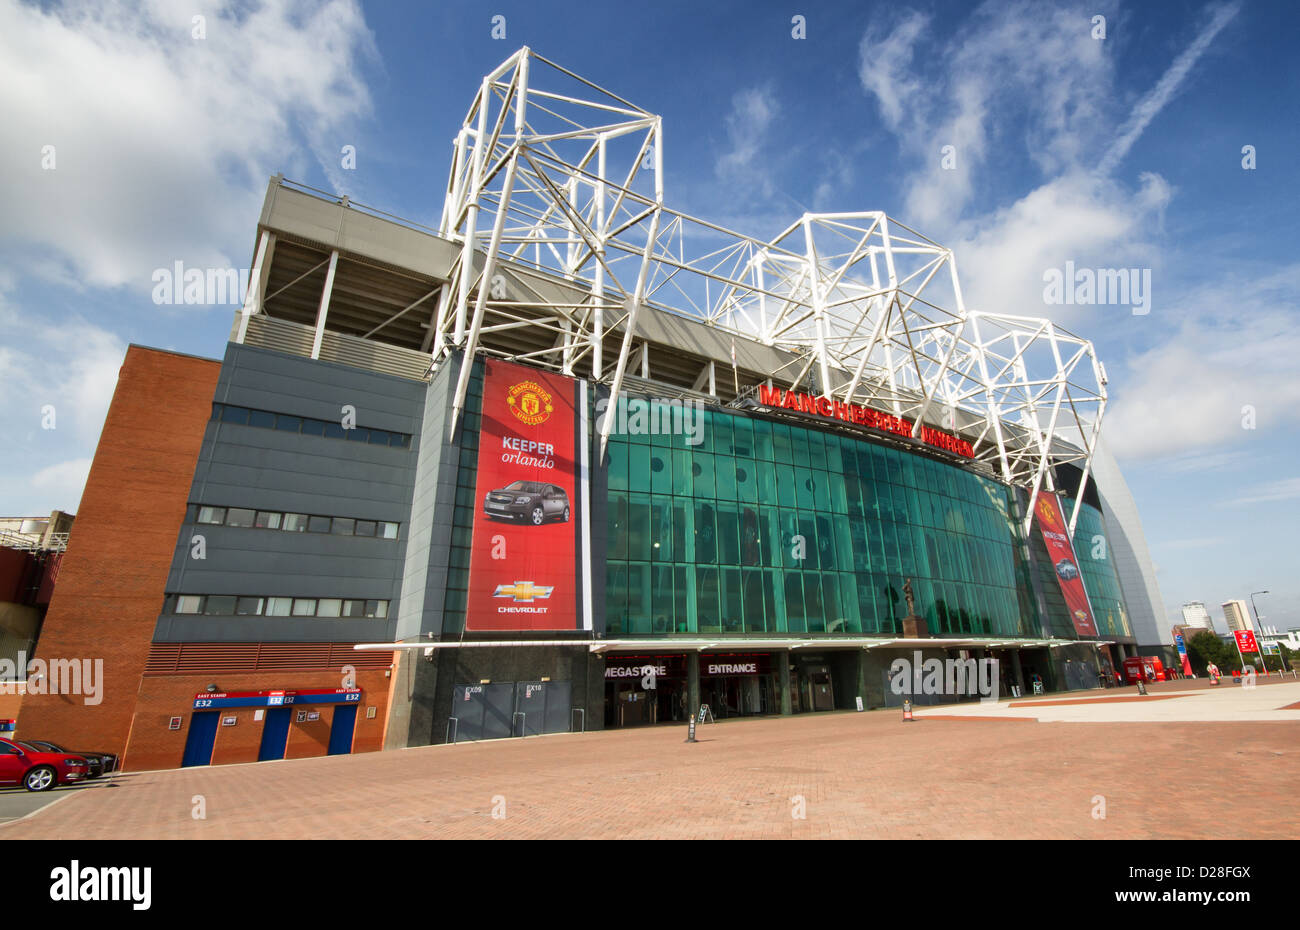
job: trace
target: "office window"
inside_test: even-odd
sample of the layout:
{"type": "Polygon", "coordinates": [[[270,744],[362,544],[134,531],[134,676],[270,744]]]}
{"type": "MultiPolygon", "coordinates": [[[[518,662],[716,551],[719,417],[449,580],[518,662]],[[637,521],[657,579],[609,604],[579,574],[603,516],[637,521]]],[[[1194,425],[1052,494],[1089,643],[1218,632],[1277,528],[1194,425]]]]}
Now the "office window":
{"type": "Polygon", "coordinates": [[[217,525],[225,524],[225,508],[217,507],[200,506],[198,513],[198,518],[197,522],[202,524],[217,525]]]}
{"type": "Polygon", "coordinates": [[[224,405],[220,410],[221,422],[227,423],[248,424],[249,409],[230,405],[224,405]]]}
{"type": "Polygon", "coordinates": [[[307,528],[309,532],[318,533],[328,533],[330,530],[330,525],[331,521],[329,517],[321,516],[309,516],[307,528]]]}
{"type": "Polygon", "coordinates": [[[398,535],[398,524],[393,522],[379,522],[376,535],[386,539],[396,539],[398,535]]]}
{"type": "Polygon", "coordinates": [[[286,597],[272,597],[266,599],[265,611],[265,615],[270,616],[290,616],[292,611],[292,605],[293,599],[286,597]]]}
{"type": "Polygon", "coordinates": [[[333,518],[331,532],[336,535],[353,535],[356,523],[355,519],[345,518],[333,518]]]}
{"type": "Polygon", "coordinates": [[[264,599],[259,597],[240,597],[236,599],[235,611],[236,615],[248,616],[249,615],[260,615],[263,611],[264,599]]]}
{"type": "Polygon", "coordinates": [[[275,512],[270,512],[258,511],[253,525],[259,528],[276,529],[280,528],[282,518],[282,514],[275,512]]]}
{"type": "Polygon", "coordinates": [[[254,523],[255,511],[251,509],[237,508],[228,508],[226,518],[226,525],[240,528],[252,527],[254,523]]]}
{"type": "Polygon", "coordinates": [[[341,616],[342,599],[320,599],[317,604],[316,617],[336,618],[341,616]]]}
{"type": "Polygon", "coordinates": [[[206,596],[203,611],[205,615],[231,615],[235,612],[236,596],[206,596]]]}
{"type": "Polygon", "coordinates": [[[282,414],[278,414],[275,419],[275,428],[278,430],[295,433],[301,431],[304,418],[282,414]]]}
{"type": "Polygon", "coordinates": [[[265,411],[249,410],[248,425],[261,428],[275,428],[275,414],[265,411]]]}
{"type": "Polygon", "coordinates": [[[203,612],[203,597],[198,595],[179,595],[176,600],[175,612],[179,614],[198,614],[203,612]]]}
{"type": "Polygon", "coordinates": [[[314,616],[316,611],[316,599],[312,598],[295,598],[293,602],[293,607],[292,612],[293,616],[314,616]]]}
{"type": "Polygon", "coordinates": [[[308,525],[308,518],[305,514],[288,513],[284,515],[283,526],[284,530],[292,532],[305,532],[308,525]]]}
{"type": "Polygon", "coordinates": [[[376,533],[376,521],[355,520],[354,534],[358,536],[373,537],[376,533]]]}

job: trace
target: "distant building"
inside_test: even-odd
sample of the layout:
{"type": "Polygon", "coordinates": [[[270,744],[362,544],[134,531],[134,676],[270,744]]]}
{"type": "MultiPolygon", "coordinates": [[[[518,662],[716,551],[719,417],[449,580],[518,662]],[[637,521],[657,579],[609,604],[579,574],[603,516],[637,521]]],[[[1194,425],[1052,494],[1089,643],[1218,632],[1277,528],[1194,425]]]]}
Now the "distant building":
{"type": "Polygon", "coordinates": [[[1183,626],[1213,631],[1213,621],[1203,602],[1191,602],[1182,605],[1183,626]]]}
{"type": "Polygon", "coordinates": [[[1222,606],[1229,632],[1233,633],[1244,630],[1254,630],[1254,624],[1249,612],[1246,601],[1239,599],[1223,602],[1222,606]]]}

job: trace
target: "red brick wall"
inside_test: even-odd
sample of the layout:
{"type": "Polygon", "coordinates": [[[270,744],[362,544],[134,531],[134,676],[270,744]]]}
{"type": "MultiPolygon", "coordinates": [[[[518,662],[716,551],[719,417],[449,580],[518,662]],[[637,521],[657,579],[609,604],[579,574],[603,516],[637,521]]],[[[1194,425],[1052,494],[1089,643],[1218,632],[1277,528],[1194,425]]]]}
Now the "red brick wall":
{"type": "MultiPolygon", "coordinates": [[[[181,765],[195,695],[205,692],[208,684],[216,683],[225,692],[335,688],[343,686],[340,672],[312,670],[234,674],[216,672],[200,676],[174,675],[145,677],[141,683],[135,718],[122,767],[134,771],[175,768],[181,765]],[[182,728],[176,732],[167,728],[171,716],[183,717],[182,728]]],[[[380,751],[387,714],[390,680],[382,669],[361,669],[355,673],[355,683],[363,692],[357,711],[353,747],[353,752],[380,751]],[[367,708],[376,707],[375,717],[367,718],[367,708]]],[[[213,765],[257,761],[264,720],[254,720],[255,708],[219,709],[220,717],[237,716],[237,723],[232,727],[218,726],[213,755],[213,765]]],[[[303,705],[294,709],[286,750],[286,759],[326,755],[335,705],[303,705]],[[321,713],[318,721],[295,722],[297,709],[321,713]]],[[[100,747],[86,745],[82,748],[92,750],[100,747]]]]}
{"type": "Polygon", "coordinates": [[[85,749],[124,753],[146,658],[161,607],[166,580],[217,383],[220,363],[131,345],[123,363],[37,647],[37,658],[103,658],[102,703],[87,706],[79,696],[29,694],[22,705],[21,733],[85,749]]]}

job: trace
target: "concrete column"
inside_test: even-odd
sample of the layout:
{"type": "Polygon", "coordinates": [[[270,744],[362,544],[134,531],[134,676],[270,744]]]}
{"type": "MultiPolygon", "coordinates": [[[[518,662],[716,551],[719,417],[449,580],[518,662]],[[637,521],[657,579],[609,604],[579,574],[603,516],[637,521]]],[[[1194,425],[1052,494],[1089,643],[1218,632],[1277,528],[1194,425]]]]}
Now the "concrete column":
{"type": "Polygon", "coordinates": [[[687,654],[687,686],[688,690],[687,699],[688,711],[692,717],[698,715],[700,701],[699,651],[692,651],[687,654]]]}
{"type": "Polygon", "coordinates": [[[792,715],[790,663],[790,654],[787,650],[776,653],[778,663],[781,715],[792,715]]]}
{"type": "Polygon", "coordinates": [[[856,679],[857,695],[861,697],[864,709],[870,709],[869,701],[866,684],[867,666],[867,649],[859,649],[857,659],[857,670],[856,679]]]}

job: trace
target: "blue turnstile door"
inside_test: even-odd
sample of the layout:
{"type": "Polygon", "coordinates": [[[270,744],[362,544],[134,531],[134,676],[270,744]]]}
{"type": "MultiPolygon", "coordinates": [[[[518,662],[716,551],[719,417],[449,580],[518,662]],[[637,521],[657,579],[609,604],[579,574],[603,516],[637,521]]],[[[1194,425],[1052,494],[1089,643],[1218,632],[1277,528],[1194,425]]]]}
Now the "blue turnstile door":
{"type": "Polygon", "coordinates": [[[218,722],[218,711],[196,712],[192,714],[183,757],[182,767],[210,765],[213,752],[218,722]]]}
{"type": "Polygon", "coordinates": [[[278,707],[268,709],[265,720],[259,752],[258,761],[276,760],[284,758],[291,719],[292,707],[278,707]]]}
{"type": "Polygon", "coordinates": [[[328,755],[351,754],[357,708],[356,704],[350,705],[339,705],[335,707],[331,726],[328,750],[328,755]]]}

